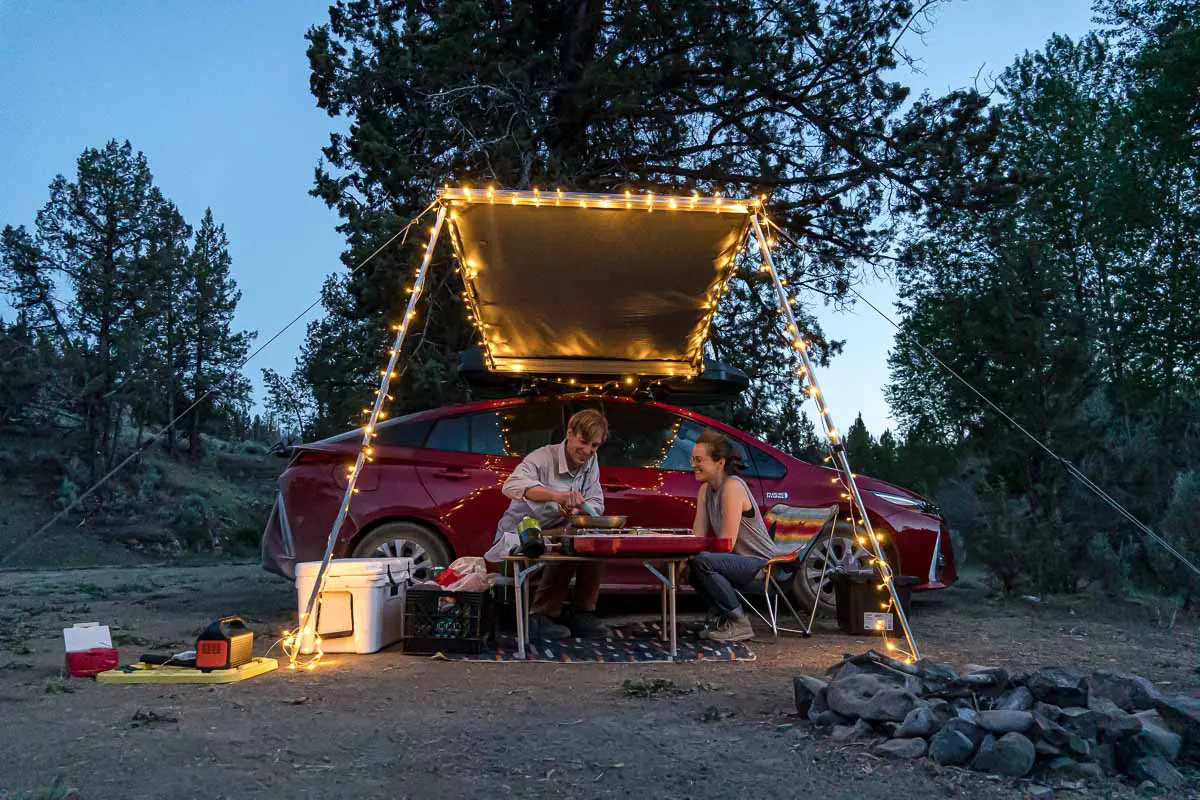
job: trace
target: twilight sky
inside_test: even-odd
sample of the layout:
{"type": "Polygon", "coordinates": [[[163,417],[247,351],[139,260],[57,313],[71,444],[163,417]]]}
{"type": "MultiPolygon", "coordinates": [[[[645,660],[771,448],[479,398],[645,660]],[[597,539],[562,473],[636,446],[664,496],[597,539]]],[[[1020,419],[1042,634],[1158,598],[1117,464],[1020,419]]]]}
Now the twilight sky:
{"type": "MultiPolygon", "coordinates": [[[[309,91],[304,32],[328,17],[324,0],[279,0],[192,2],[177,0],[58,0],[0,0],[0,224],[32,224],[56,173],[73,177],[75,160],[83,149],[126,138],[146,155],[157,183],[194,225],[209,205],[229,236],[234,276],[243,294],[236,325],[259,332],[262,342],[315,299],[325,275],[340,269],[336,215],[307,194],[320,151],[335,123],[318,110],[309,91]]],[[[1055,32],[1077,37],[1091,28],[1089,0],[959,0],[939,10],[931,33],[908,41],[909,52],[921,60],[921,72],[908,80],[915,91],[943,92],[1001,72],[1021,52],[1037,49],[1055,32]]],[[[820,310],[820,317],[830,337],[846,340],[845,354],[818,375],[836,423],[844,431],[859,411],[874,434],[893,424],[882,393],[894,328],[862,304],[848,311],[820,310]]],[[[262,366],[289,373],[303,337],[305,318],[246,367],[256,386],[262,366]]],[[[880,282],[860,290],[880,308],[892,313],[894,287],[880,282]]],[[[0,301],[0,315],[12,316],[0,301]]]]}

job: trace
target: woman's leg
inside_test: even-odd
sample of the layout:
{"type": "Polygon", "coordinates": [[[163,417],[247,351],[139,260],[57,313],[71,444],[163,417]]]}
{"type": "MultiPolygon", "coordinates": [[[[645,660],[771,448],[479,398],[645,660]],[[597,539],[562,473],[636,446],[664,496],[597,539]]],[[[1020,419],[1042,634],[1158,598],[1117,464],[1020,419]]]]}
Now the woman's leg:
{"type": "Polygon", "coordinates": [[[763,559],[735,554],[713,553],[700,553],[691,560],[689,571],[691,585],[723,616],[739,619],[744,616],[736,591],[752,582],[755,576],[765,563],[763,559]]]}

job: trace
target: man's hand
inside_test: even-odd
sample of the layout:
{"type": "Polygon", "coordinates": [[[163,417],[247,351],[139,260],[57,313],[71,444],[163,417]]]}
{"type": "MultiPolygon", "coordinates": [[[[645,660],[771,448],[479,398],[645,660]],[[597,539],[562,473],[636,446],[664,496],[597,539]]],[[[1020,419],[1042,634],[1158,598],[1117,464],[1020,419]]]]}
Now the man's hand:
{"type": "Polygon", "coordinates": [[[585,497],[579,492],[575,491],[561,491],[556,498],[556,500],[565,515],[579,514],[585,497]]]}

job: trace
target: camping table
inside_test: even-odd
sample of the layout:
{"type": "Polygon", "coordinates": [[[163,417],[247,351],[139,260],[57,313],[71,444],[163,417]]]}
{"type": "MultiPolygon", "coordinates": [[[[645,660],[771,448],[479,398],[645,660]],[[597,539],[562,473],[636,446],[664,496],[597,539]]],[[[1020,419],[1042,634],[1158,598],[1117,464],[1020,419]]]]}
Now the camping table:
{"type": "Polygon", "coordinates": [[[517,554],[506,556],[504,561],[513,565],[515,589],[514,594],[518,645],[517,658],[523,660],[526,656],[525,648],[529,627],[529,578],[547,564],[567,562],[582,563],[624,563],[639,562],[659,581],[662,607],[663,640],[669,643],[671,659],[677,657],[676,577],[680,566],[692,557],[693,553],[673,555],[639,556],[635,555],[565,555],[548,553],[536,559],[517,554]],[[666,574],[656,568],[655,563],[665,566],[666,574]]]}

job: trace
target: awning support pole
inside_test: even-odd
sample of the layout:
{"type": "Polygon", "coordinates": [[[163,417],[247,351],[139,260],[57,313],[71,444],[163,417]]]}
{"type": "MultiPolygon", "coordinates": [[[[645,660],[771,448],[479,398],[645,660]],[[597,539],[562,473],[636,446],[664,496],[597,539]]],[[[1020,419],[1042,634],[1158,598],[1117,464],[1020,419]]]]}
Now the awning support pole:
{"type": "Polygon", "coordinates": [[[373,451],[371,443],[380,414],[387,399],[390,382],[396,375],[395,371],[404,341],[415,314],[415,308],[424,287],[428,269],[447,213],[447,206],[440,205],[416,277],[403,318],[395,327],[396,334],[391,347],[387,366],[382,375],[379,388],[367,422],[363,430],[363,439],[354,465],[348,474],[346,487],[338,513],[331,527],[321,564],[304,611],[300,616],[298,630],[291,647],[284,648],[294,669],[302,648],[315,647],[316,655],[312,663],[318,661],[321,653],[319,639],[314,621],[316,605],[323,590],[328,566],[340,532],[348,513],[352,497],[356,492],[356,484],[364,466],[370,460],[373,451]]]}
{"type": "MultiPolygon", "coordinates": [[[[807,352],[807,345],[791,310],[791,303],[774,265],[769,245],[758,218],[758,214],[753,214],[750,219],[763,259],[763,267],[771,275],[780,306],[788,324],[789,346],[794,347],[802,362],[801,387],[805,389],[805,376],[808,382],[808,392],[816,401],[820,419],[829,442],[834,464],[852,502],[852,515],[855,511],[860,515],[874,553],[873,561],[890,596],[891,608],[902,629],[913,661],[919,660],[921,656],[896,590],[891,568],[886,559],[870,520],[850,467],[840,435],[832,422],[807,352]]],[[[814,605],[820,599],[814,597],[814,605]]]]}

